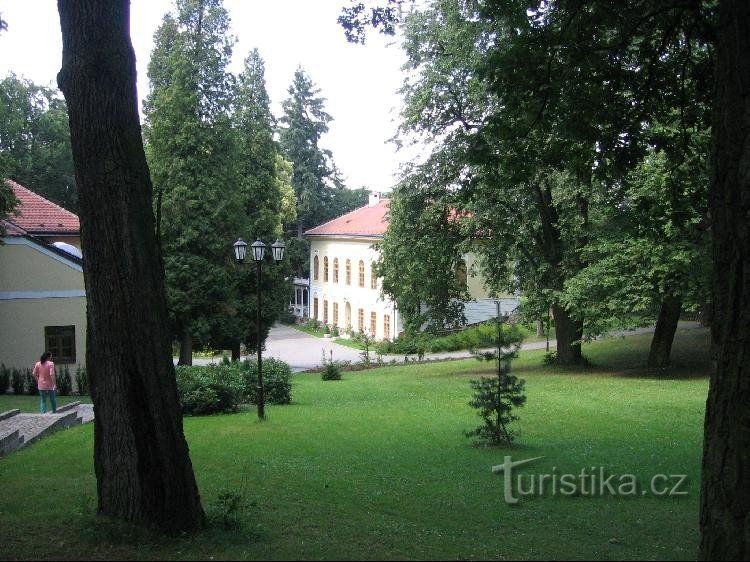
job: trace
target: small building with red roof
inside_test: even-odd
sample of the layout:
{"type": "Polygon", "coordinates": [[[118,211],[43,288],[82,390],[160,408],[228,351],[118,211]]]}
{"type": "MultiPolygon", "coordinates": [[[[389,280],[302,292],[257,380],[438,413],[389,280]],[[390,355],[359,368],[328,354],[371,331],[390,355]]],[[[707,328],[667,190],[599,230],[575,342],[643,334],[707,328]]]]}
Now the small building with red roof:
{"type": "Polygon", "coordinates": [[[14,181],[6,180],[6,185],[12,189],[18,202],[17,210],[0,223],[2,234],[0,238],[0,362],[9,368],[31,368],[44,351],[50,351],[54,362],[61,367],[68,363],[74,372],[77,365],[85,365],[86,321],[86,297],[83,276],[79,220],[77,216],[14,181]]]}
{"type": "MultiPolygon", "coordinates": [[[[306,231],[305,235],[310,241],[311,277],[309,283],[310,298],[309,317],[327,325],[335,326],[341,330],[365,331],[378,340],[395,338],[402,332],[402,322],[396,304],[381,294],[381,283],[373,271],[373,265],[379,256],[373,245],[383,239],[388,227],[389,200],[373,192],[367,205],[306,231]]],[[[490,298],[480,277],[474,274],[475,257],[468,253],[464,258],[464,265],[456,275],[463,275],[471,300],[464,303],[464,313],[469,324],[496,317],[498,304],[502,314],[508,314],[518,306],[518,298],[510,295],[500,299],[490,298]]]]}
{"type": "Polygon", "coordinates": [[[309,230],[304,233],[310,242],[310,304],[309,316],[326,325],[335,326],[342,331],[366,332],[376,339],[393,339],[403,330],[396,305],[389,299],[380,295],[380,283],[373,270],[373,264],[379,255],[372,245],[382,239],[388,227],[389,200],[376,193],[371,193],[368,204],[309,230]]]}

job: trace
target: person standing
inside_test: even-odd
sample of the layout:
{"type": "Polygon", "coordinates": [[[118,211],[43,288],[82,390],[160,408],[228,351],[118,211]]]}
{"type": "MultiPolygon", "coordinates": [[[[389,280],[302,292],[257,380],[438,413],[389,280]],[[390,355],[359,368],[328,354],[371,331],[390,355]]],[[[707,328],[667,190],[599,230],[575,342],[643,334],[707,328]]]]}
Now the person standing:
{"type": "Polygon", "coordinates": [[[42,414],[46,413],[46,398],[49,397],[53,414],[56,413],[56,379],[54,363],[50,360],[51,356],[50,352],[44,352],[41,357],[39,362],[36,363],[33,370],[33,375],[36,381],[40,397],[40,411],[42,414]]]}

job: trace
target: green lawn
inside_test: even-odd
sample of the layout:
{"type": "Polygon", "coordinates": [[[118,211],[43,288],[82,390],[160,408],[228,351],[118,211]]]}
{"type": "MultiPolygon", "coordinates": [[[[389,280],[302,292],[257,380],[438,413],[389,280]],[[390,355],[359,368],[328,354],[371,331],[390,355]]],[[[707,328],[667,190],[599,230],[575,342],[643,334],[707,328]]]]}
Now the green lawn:
{"type": "Polygon", "coordinates": [[[401,366],[345,374],[341,382],[324,382],[315,374],[296,375],[291,406],[269,406],[267,422],[259,424],[253,411],[232,415],[185,419],[185,429],[204,504],[210,509],[222,489],[238,490],[249,504],[239,531],[210,530],[191,538],[162,539],[94,518],[96,486],[92,460],[93,425],[63,431],[0,461],[0,526],[4,529],[0,558],[271,559],[695,559],[698,542],[698,499],[704,405],[707,391],[707,331],[679,332],[675,348],[677,369],[666,379],[643,371],[649,336],[587,344],[585,352],[594,366],[585,371],[563,371],[542,367],[542,352],[526,352],[515,363],[515,372],[527,380],[528,405],[520,411],[520,442],[511,450],[475,448],[462,432],[477,425],[478,416],[467,404],[470,397],[469,380],[488,366],[473,360],[401,366]],[[490,471],[506,454],[518,459],[545,457],[517,471],[527,474],[580,472],[582,468],[604,466],[609,474],[635,474],[646,485],[655,474],[688,474],[685,497],[525,497],[514,507],[503,502],[503,477],[490,471]]]}
{"type": "MultiPolygon", "coordinates": [[[[21,396],[9,395],[2,395],[0,398],[0,413],[14,409],[20,409],[22,413],[39,413],[40,400],[39,396],[20,395],[21,396]]],[[[64,405],[75,401],[79,401],[83,403],[91,403],[90,396],[57,396],[56,401],[58,408],[64,405]]],[[[46,406],[49,408],[49,399],[46,406]]]]}

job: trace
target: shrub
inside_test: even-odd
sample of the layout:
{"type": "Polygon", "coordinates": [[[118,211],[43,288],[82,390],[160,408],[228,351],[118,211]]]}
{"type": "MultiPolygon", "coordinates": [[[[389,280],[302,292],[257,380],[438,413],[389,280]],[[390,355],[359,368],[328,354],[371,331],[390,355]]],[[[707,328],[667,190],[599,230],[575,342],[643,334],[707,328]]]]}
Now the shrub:
{"type": "MultiPolygon", "coordinates": [[[[469,382],[475,394],[469,405],[479,410],[478,414],[483,419],[483,425],[465,433],[467,437],[477,436],[481,442],[491,445],[511,445],[516,434],[508,428],[509,424],[518,419],[512,409],[525,405],[526,399],[525,392],[525,382],[510,374],[511,360],[517,356],[522,337],[518,329],[514,327],[500,326],[495,324],[495,343],[497,348],[494,352],[474,353],[478,360],[497,361],[497,377],[484,377],[469,382]]],[[[486,341],[480,342],[485,345],[486,341]]]]}
{"type": "Polygon", "coordinates": [[[68,364],[64,366],[56,376],[57,393],[62,396],[67,396],[71,394],[72,388],[72,381],[68,364]]]}
{"type": "Polygon", "coordinates": [[[323,334],[330,334],[330,328],[326,323],[323,328],[323,334]]]}
{"type": "Polygon", "coordinates": [[[362,360],[361,361],[363,365],[368,366],[371,364],[370,349],[373,346],[374,338],[367,332],[360,330],[356,340],[362,345],[362,350],[360,354],[362,360]]]}
{"type": "MultiPolygon", "coordinates": [[[[274,358],[263,360],[264,397],[266,403],[281,405],[291,403],[291,369],[287,363],[274,358]]],[[[257,403],[257,385],[258,381],[257,368],[257,360],[248,359],[241,363],[246,387],[245,389],[246,395],[251,403],[257,403]]]]}
{"type": "Polygon", "coordinates": [[[0,364],[0,395],[5,394],[8,389],[10,385],[11,374],[11,370],[4,365],[5,364],[0,364]]]}
{"type": "Polygon", "coordinates": [[[324,381],[337,380],[341,380],[342,377],[340,365],[335,361],[329,361],[324,364],[321,374],[321,379],[324,381]]]}
{"type": "Polygon", "coordinates": [[[78,395],[89,395],[89,387],[87,373],[85,368],[78,365],[75,374],[76,385],[78,390],[78,395]]]}
{"type": "Polygon", "coordinates": [[[309,320],[308,321],[305,325],[308,328],[315,330],[319,329],[320,325],[319,320],[313,318],[309,320]]]}
{"type": "MultiPolygon", "coordinates": [[[[32,370],[28,368],[25,369],[20,372],[24,382],[26,393],[30,395],[38,395],[37,380],[33,377],[32,370]]],[[[21,391],[23,393],[23,386],[21,391]]]]}
{"type": "Polygon", "coordinates": [[[10,379],[10,383],[12,388],[15,395],[19,395],[24,393],[25,385],[25,381],[24,374],[21,370],[13,368],[11,371],[10,379]]]}
{"type": "Polygon", "coordinates": [[[210,365],[206,366],[179,366],[175,369],[178,391],[183,413],[197,415],[204,415],[222,412],[233,412],[237,410],[245,395],[245,381],[240,369],[232,365],[228,366],[220,365],[210,365]]]}
{"type": "Polygon", "coordinates": [[[331,336],[334,337],[339,337],[340,335],[340,333],[338,327],[335,325],[333,325],[331,329],[331,336]]]}

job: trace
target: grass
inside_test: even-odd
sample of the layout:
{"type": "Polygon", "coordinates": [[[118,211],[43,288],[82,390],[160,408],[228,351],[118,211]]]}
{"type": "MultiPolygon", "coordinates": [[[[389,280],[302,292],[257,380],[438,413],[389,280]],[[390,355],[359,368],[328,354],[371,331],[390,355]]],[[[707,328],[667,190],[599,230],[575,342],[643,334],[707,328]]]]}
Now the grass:
{"type": "Polygon", "coordinates": [[[527,380],[528,405],[519,412],[520,440],[512,450],[475,447],[462,434],[480,421],[468,404],[470,379],[493,368],[475,360],[397,366],[346,374],[340,382],[323,382],[318,375],[295,375],[293,405],[268,407],[266,423],[258,422],[253,411],[232,415],[185,419],[184,427],[204,504],[212,511],[222,490],[240,492],[246,503],[256,505],[240,514],[241,530],[224,531],[216,526],[194,537],[164,538],[94,517],[96,486],[92,463],[93,425],[65,430],[0,461],[0,478],[3,483],[0,520],[4,533],[1,558],[258,559],[695,559],[698,541],[698,499],[704,406],[707,390],[707,333],[703,329],[679,332],[674,350],[677,367],[666,379],[644,370],[649,336],[595,342],[584,349],[593,366],[584,371],[542,367],[543,352],[525,352],[514,363],[514,371],[527,380]],[[553,471],[577,474],[582,468],[604,465],[611,474],[635,473],[643,483],[659,473],[688,475],[685,497],[526,497],[513,507],[503,501],[503,478],[489,470],[507,455],[517,459],[545,457],[520,471],[527,475],[553,471]]]}
{"type": "MultiPolygon", "coordinates": [[[[320,338],[324,338],[324,332],[323,328],[314,328],[305,324],[293,324],[292,327],[309,335],[320,338]]],[[[362,350],[363,348],[359,342],[353,339],[341,337],[331,337],[330,340],[336,343],[353,349],[362,350]]]]}
{"type": "MultiPolygon", "coordinates": [[[[39,408],[40,400],[39,396],[23,395],[0,395],[0,413],[15,409],[20,409],[22,413],[39,413],[39,408]]],[[[91,402],[90,397],[86,396],[61,396],[57,395],[56,400],[58,408],[64,405],[75,401],[79,401],[83,403],[91,402]]],[[[47,404],[49,409],[49,400],[47,404]]]]}

